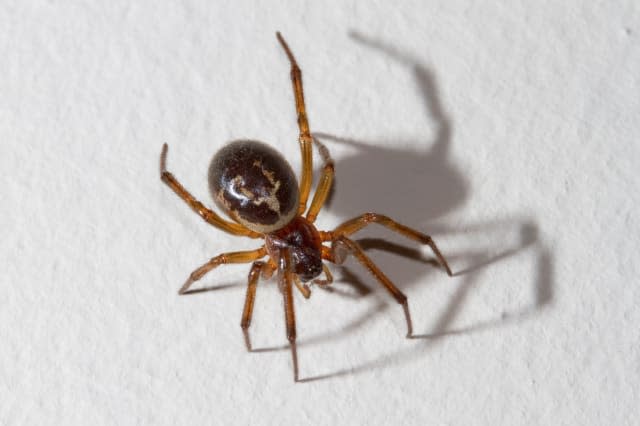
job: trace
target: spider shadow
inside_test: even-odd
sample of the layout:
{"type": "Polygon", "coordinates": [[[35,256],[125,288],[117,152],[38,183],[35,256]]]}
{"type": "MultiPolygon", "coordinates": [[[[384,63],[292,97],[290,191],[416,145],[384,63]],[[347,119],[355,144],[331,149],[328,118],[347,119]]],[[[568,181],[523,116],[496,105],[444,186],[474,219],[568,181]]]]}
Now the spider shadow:
{"type": "MultiPolygon", "coordinates": [[[[419,61],[393,47],[353,32],[349,35],[357,43],[380,52],[408,69],[415,82],[426,120],[434,129],[433,136],[422,140],[392,140],[366,141],[314,131],[314,136],[323,142],[333,143],[351,148],[335,162],[336,175],[327,209],[343,221],[368,211],[385,214],[402,223],[433,234],[433,225],[437,219],[455,210],[466,202],[470,193],[470,184],[450,157],[453,130],[452,121],[447,114],[441,100],[435,73],[419,61]]],[[[393,282],[402,290],[419,281],[424,274],[423,265],[408,263],[406,268],[394,268],[393,282]]],[[[359,235],[370,236],[372,232],[383,232],[391,238],[396,238],[395,234],[377,227],[370,227],[363,230],[359,235]]]]}
{"type": "MultiPolygon", "coordinates": [[[[349,36],[358,43],[378,51],[408,67],[411,71],[421,94],[428,119],[436,124],[436,136],[425,151],[405,150],[393,147],[393,140],[374,143],[317,132],[313,135],[323,141],[335,142],[355,148],[355,153],[340,158],[336,163],[337,175],[329,204],[330,210],[341,218],[346,219],[366,211],[385,213],[389,206],[393,206],[392,217],[410,225],[432,223],[425,230],[429,233],[460,233],[441,225],[436,225],[434,220],[462,205],[470,195],[469,183],[449,159],[452,135],[452,126],[440,100],[435,74],[424,65],[393,47],[352,31],[349,36]]],[[[487,232],[495,231],[506,227],[520,235],[516,243],[493,254],[496,248],[445,254],[452,264],[465,263],[469,265],[454,273],[463,280],[428,333],[409,336],[417,341],[417,347],[401,350],[356,367],[321,375],[304,378],[301,383],[353,374],[376,368],[385,368],[389,359],[409,361],[422,355],[424,350],[444,337],[478,332],[523,321],[553,303],[553,265],[551,253],[539,239],[537,224],[530,217],[493,223],[475,225],[466,229],[487,232]],[[526,307],[460,328],[451,328],[482,272],[491,265],[517,255],[526,250],[532,251],[534,259],[533,301],[526,307]]],[[[399,269],[386,259],[373,259],[384,270],[393,270],[392,280],[402,291],[417,283],[424,274],[425,263],[438,266],[434,259],[425,259],[420,250],[377,238],[363,238],[358,240],[367,251],[382,250],[414,261],[399,269]]],[[[300,341],[299,346],[342,337],[385,308],[388,304],[382,304],[355,321],[340,332],[300,341]]],[[[348,273],[341,277],[358,288],[368,288],[358,274],[348,273]]],[[[400,145],[419,146],[414,140],[400,145]]],[[[366,296],[367,290],[359,295],[366,296]]]]}
{"type": "Polygon", "coordinates": [[[415,334],[409,337],[416,339],[435,339],[443,337],[485,330],[497,326],[524,319],[551,304],[553,300],[553,264],[550,252],[539,239],[537,226],[533,222],[526,220],[517,220],[512,223],[503,222],[482,226],[486,229],[493,227],[515,227],[521,236],[515,245],[489,257],[482,251],[471,251],[464,254],[470,261],[471,265],[453,274],[465,278],[450,300],[448,305],[430,333],[422,334],[415,334]],[[524,308],[512,311],[504,311],[499,318],[494,318],[472,324],[464,327],[453,329],[450,326],[460,311],[470,291],[475,284],[480,273],[488,266],[514,256],[527,249],[532,249],[534,258],[536,279],[532,286],[532,302],[524,308]]]}
{"type": "MultiPolygon", "coordinates": [[[[375,369],[385,368],[390,364],[390,360],[408,362],[418,360],[424,355],[424,351],[432,348],[443,338],[470,334],[519,323],[530,318],[553,303],[553,262],[550,250],[538,239],[537,227],[532,222],[526,220],[510,223],[498,223],[491,225],[481,225],[482,228],[512,226],[521,233],[521,239],[511,247],[506,248],[491,256],[487,256],[486,251],[477,250],[454,254],[450,258],[457,261],[466,261],[470,266],[454,274],[454,276],[464,278],[429,332],[422,334],[414,334],[408,338],[416,341],[416,345],[410,348],[402,349],[354,367],[299,379],[303,383],[357,374],[375,369]],[[457,328],[450,328],[462,309],[473,288],[477,285],[482,272],[493,264],[501,262],[525,251],[530,251],[534,259],[535,278],[532,283],[533,294],[530,303],[524,307],[510,311],[505,311],[498,317],[490,318],[457,328]]],[[[432,263],[434,259],[424,259],[417,253],[380,239],[371,239],[363,242],[371,249],[388,250],[396,254],[409,257],[423,264],[432,263]]],[[[365,323],[362,319],[358,323],[365,323]]]]}
{"type": "Polygon", "coordinates": [[[327,206],[340,217],[347,218],[366,211],[378,211],[382,213],[393,205],[393,215],[408,223],[419,223],[435,219],[462,205],[469,195],[469,185],[463,175],[449,159],[452,136],[452,124],[442,105],[440,98],[436,76],[431,70],[419,62],[391,48],[353,33],[352,38],[356,41],[379,50],[409,68],[415,80],[425,109],[427,120],[435,125],[434,139],[402,141],[395,140],[364,141],[353,138],[342,137],[322,132],[314,132],[314,136],[322,141],[329,141],[354,148],[353,152],[343,156],[335,162],[336,176],[327,206]],[[420,149],[403,149],[399,146],[420,146],[420,149]]]}

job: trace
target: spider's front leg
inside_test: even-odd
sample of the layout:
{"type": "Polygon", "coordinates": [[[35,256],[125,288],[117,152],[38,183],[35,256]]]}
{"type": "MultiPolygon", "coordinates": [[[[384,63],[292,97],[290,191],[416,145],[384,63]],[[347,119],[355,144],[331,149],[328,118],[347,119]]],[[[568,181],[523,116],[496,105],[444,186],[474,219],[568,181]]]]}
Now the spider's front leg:
{"type": "Polygon", "coordinates": [[[242,328],[247,351],[251,351],[252,349],[249,332],[249,328],[251,324],[257,286],[260,276],[267,279],[269,278],[275,269],[275,266],[270,262],[266,263],[261,261],[257,261],[253,263],[248,276],[248,283],[241,323],[241,328],[242,328]]]}
{"type": "Polygon", "coordinates": [[[284,299],[284,306],[286,330],[287,338],[290,344],[294,374],[294,381],[298,382],[298,364],[296,344],[296,330],[295,315],[293,297],[293,288],[294,278],[293,263],[290,251],[288,248],[281,249],[278,265],[278,283],[284,299]]]}

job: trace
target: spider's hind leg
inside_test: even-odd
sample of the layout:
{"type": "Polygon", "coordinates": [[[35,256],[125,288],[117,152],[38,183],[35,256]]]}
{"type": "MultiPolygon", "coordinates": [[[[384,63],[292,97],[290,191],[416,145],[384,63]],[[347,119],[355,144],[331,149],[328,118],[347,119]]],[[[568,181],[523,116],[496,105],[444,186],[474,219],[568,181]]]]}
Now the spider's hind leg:
{"type": "Polygon", "coordinates": [[[413,333],[412,321],[408,305],[408,301],[406,295],[397,288],[391,281],[366,255],[360,246],[354,241],[344,236],[337,236],[332,242],[331,255],[327,259],[337,264],[341,264],[345,261],[348,254],[352,254],[364,268],[368,270],[386,289],[403,309],[407,326],[407,338],[411,337],[413,333]]]}
{"type": "Polygon", "coordinates": [[[166,163],[166,159],[168,151],[168,145],[165,143],[162,148],[160,162],[160,170],[161,180],[168,186],[181,198],[197,213],[209,224],[233,235],[247,236],[251,238],[258,238],[262,235],[253,231],[240,224],[231,222],[223,219],[217,214],[205,206],[186,190],[182,184],[176,179],[172,173],[167,170],[166,163]]]}
{"type": "Polygon", "coordinates": [[[430,247],[437,259],[439,264],[443,267],[449,276],[453,275],[448,263],[433,240],[431,236],[427,235],[401,224],[386,216],[375,213],[366,213],[347,221],[340,225],[330,234],[334,239],[338,236],[348,236],[358,231],[372,223],[377,223],[408,238],[430,247]]]}

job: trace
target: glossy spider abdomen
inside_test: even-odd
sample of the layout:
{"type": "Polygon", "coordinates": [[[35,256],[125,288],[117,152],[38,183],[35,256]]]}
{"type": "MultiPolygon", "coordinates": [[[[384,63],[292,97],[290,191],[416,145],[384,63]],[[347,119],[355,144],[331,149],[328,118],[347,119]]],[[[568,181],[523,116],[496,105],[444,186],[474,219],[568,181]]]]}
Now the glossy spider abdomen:
{"type": "Polygon", "coordinates": [[[256,232],[269,233],[284,227],[296,216],[299,199],[299,192],[296,177],[291,167],[281,154],[271,147],[261,142],[248,140],[239,140],[230,143],[217,152],[212,161],[209,170],[209,184],[215,204],[237,222],[256,232]]]}

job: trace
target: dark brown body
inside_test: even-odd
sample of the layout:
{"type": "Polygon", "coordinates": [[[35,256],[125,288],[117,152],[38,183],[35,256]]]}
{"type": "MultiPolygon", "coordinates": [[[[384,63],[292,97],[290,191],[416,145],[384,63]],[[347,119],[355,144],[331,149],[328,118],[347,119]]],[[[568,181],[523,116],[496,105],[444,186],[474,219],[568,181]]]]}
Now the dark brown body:
{"type": "Polygon", "coordinates": [[[302,216],[297,215],[299,196],[298,184],[294,173],[286,160],[275,150],[262,142],[247,140],[240,140],[229,143],[214,156],[209,169],[209,183],[213,197],[217,205],[234,219],[251,229],[265,234],[265,246],[272,259],[279,259],[281,249],[287,248],[290,254],[294,271],[303,283],[318,277],[322,271],[321,247],[322,243],[319,233],[313,224],[302,216]]]}
{"type": "Polygon", "coordinates": [[[268,233],[283,227],[293,219],[297,212],[299,197],[298,185],[295,174],[288,163],[280,153],[268,145],[261,142],[250,140],[238,140],[228,144],[216,153],[209,167],[209,184],[212,196],[217,205],[233,219],[250,229],[262,233],[268,233]]]}
{"type": "Polygon", "coordinates": [[[275,259],[279,258],[279,251],[283,248],[288,248],[291,254],[294,271],[299,277],[302,282],[310,281],[320,275],[323,270],[321,252],[322,242],[319,233],[314,225],[301,216],[296,216],[291,222],[284,227],[265,236],[265,245],[270,256],[275,259]]]}

